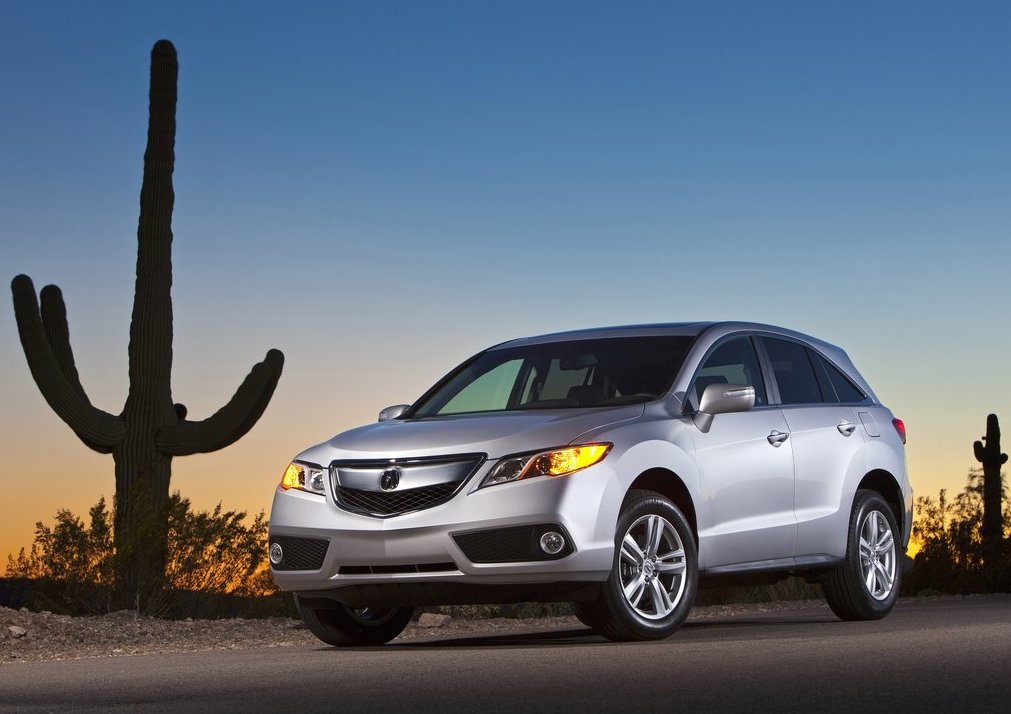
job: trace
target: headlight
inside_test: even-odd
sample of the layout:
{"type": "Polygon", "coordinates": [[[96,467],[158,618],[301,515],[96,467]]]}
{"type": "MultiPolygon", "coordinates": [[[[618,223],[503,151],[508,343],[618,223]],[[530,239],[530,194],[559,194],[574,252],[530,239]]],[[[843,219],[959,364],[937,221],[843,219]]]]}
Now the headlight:
{"type": "Polygon", "coordinates": [[[611,443],[597,443],[562,448],[505,458],[500,461],[484,479],[481,486],[490,486],[536,476],[554,477],[567,475],[586,468],[600,462],[612,447],[611,443]]]}
{"type": "Polygon", "coordinates": [[[282,477],[280,487],[285,490],[295,488],[311,493],[324,495],[324,481],[325,469],[315,464],[292,462],[286,469],[282,477]]]}

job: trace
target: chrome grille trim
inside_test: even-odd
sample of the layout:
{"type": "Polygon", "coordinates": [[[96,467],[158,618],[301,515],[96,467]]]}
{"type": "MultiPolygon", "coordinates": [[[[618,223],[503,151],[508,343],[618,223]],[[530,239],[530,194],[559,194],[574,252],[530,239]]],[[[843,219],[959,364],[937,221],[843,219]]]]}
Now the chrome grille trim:
{"type": "Polygon", "coordinates": [[[378,518],[393,517],[434,507],[449,501],[477,471],[486,459],[486,454],[460,454],[447,456],[374,460],[338,460],[331,462],[329,469],[334,503],[343,510],[378,518]],[[423,480],[420,486],[383,490],[380,485],[380,474],[393,466],[403,473],[403,483],[410,484],[413,475],[422,474],[423,480]],[[440,466],[445,468],[445,479],[432,484],[433,473],[438,473],[440,466]],[[341,470],[356,486],[342,485],[341,470]]]}

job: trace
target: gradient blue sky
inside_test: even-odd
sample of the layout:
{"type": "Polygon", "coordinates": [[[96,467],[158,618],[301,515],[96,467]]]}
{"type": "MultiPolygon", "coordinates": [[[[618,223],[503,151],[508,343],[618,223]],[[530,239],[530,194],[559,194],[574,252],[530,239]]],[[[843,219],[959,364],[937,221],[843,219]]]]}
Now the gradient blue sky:
{"type": "MultiPolygon", "coordinates": [[[[1007,370],[1011,341],[1007,323],[1011,165],[1011,4],[1003,2],[715,2],[711,3],[465,2],[206,3],[208,2],[37,2],[0,3],[0,275],[23,273],[64,288],[81,377],[95,404],[118,413],[126,393],[126,351],[133,286],[137,212],[146,124],[149,50],[158,38],[172,39],[180,54],[175,220],[175,395],[197,419],[218,408],[269,346],[282,348],[288,359],[275,399],[254,431],[227,451],[175,460],[173,484],[201,507],[267,508],[280,472],[293,453],[344,428],[372,420],[383,405],[412,400],[448,368],[489,343],[551,330],[636,322],[742,318],[787,325],[843,345],[883,399],[908,424],[911,480],[920,494],[961,487],[989,411],[1011,423],[1007,370]]],[[[113,489],[112,460],[88,451],[46,406],[28,374],[8,300],[0,317],[0,555],[31,540],[33,523],[66,506],[79,512],[113,489]]]]}

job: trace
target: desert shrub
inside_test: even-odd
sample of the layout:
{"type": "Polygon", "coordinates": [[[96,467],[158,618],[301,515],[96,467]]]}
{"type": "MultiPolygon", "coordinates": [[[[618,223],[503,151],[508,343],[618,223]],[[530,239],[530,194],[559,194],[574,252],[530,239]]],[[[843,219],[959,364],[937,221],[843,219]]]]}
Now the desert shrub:
{"type": "Polygon", "coordinates": [[[212,511],[191,512],[189,499],[180,498],[177,491],[170,499],[168,542],[169,556],[166,567],[166,581],[172,589],[243,595],[260,595],[263,582],[256,577],[258,572],[265,572],[268,524],[263,511],[257,514],[251,523],[245,524],[246,512],[224,511],[220,502],[212,511]]]}
{"type": "Polygon", "coordinates": [[[983,510],[983,478],[981,469],[975,468],[968,471],[966,487],[952,499],[943,488],[936,499],[926,496],[917,498],[916,513],[912,532],[914,544],[918,549],[914,559],[914,567],[907,579],[904,589],[909,595],[925,591],[960,594],[979,592],[1011,590],[1011,546],[1007,537],[1011,531],[1011,511],[1006,504],[1003,511],[1004,537],[995,550],[988,552],[981,537],[983,510]]]}
{"type": "Polygon", "coordinates": [[[21,548],[16,558],[8,555],[7,577],[27,580],[38,583],[37,594],[28,600],[39,608],[62,612],[101,612],[109,609],[114,569],[112,538],[112,514],[107,508],[105,499],[101,498],[89,511],[88,525],[66,508],[57,511],[53,527],[36,522],[34,542],[28,552],[21,548]]]}
{"type": "MultiPolygon", "coordinates": [[[[182,611],[200,611],[207,617],[227,604],[276,593],[266,560],[268,522],[262,510],[249,522],[245,512],[224,510],[220,503],[211,511],[194,511],[189,500],[174,492],[168,502],[168,553],[164,597],[151,605],[156,614],[182,615],[182,611]],[[201,593],[205,604],[187,593],[201,593]],[[207,607],[212,602],[222,603],[220,607],[207,607]]],[[[54,525],[36,524],[34,541],[29,550],[22,548],[16,556],[8,556],[6,576],[11,579],[32,581],[33,586],[27,598],[32,607],[60,612],[88,613],[107,612],[110,606],[114,576],[113,516],[103,497],[90,509],[87,523],[67,509],[57,510],[54,525]]],[[[245,610],[256,609],[245,602],[245,610]]],[[[272,613],[279,608],[267,607],[272,613]]]]}

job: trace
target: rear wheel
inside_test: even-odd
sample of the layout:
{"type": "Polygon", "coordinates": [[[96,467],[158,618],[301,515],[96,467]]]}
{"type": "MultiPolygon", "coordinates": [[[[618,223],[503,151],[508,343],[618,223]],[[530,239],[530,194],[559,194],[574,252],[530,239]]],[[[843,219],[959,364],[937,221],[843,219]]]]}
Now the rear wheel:
{"type": "Polygon", "coordinates": [[[844,562],[831,571],[822,582],[822,588],[829,606],[837,616],[844,620],[871,620],[884,618],[894,606],[900,588],[901,566],[897,545],[898,527],[892,510],[877,492],[861,489],[856,495],[849,524],[847,554],[844,562]]]}
{"type": "Polygon", "coordinates": [[[372,646],[384,644],[398,636],[405,629],[413,614],[413,608],[405,607],[381,608],[352,608],[338,603],[335,607],[319,608],[309,608],[296,597],[298,609],[307,628],[319,639],[328,644],[336,646],[372,646]]]}
{"type": "Polygon", "coordinates": [[[576,612],[580,620],[608,639],[619,641],[664,639],[678,629],[687,617],[694,601],[698,580],[697,551],[693,534],[683,514],[667,499],[657,493],[646,491],[631,491],[626,498],[616,529],[615,557],[610,576],[601,588],[601,594],[596,601],[576,604],[576,612]]]}

